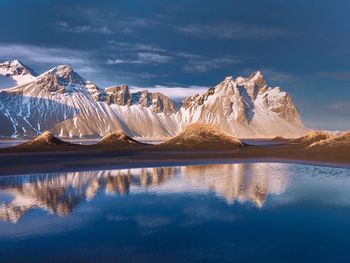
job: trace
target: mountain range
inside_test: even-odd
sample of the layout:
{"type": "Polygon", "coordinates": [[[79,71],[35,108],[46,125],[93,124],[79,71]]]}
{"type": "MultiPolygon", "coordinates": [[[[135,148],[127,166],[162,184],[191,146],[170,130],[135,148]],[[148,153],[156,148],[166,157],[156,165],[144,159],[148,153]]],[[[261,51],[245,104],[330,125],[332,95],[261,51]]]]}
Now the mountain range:
{"type": "Polygon", "coordinates": [[[15,86],[0,90],[0,136],[10,136],[14,137],[35,136],[47,130],[58,136],[63,137],[75,138],[100,137],[119,130],[123,130],[129,135],[135,137],[166,137],[173,136],[181,132],[184,128],[193,123],[203,123],[210,124],[234,136],[242,138],[256,138],[280,136],[289,137],[298,137],[309,131],[303,126],[300,115],[290,96],[278,87],[272,88],[267,85],[263,75],[260,71],[254,72],[248,78],[238,77],[227,77],[215,87],[209,88],[206,92],[189,97],[183,101],[181,107],[177,108],[176,103],[164,94],[145,90],[140,92],[132,92],[127,85],[122,85],[103,88],[97,86],[94,82],[84,79],[68,65],[60,65],[39,75],[18,60],[12,60],[0,64],[0,74],[15,81],[15,86]]]}

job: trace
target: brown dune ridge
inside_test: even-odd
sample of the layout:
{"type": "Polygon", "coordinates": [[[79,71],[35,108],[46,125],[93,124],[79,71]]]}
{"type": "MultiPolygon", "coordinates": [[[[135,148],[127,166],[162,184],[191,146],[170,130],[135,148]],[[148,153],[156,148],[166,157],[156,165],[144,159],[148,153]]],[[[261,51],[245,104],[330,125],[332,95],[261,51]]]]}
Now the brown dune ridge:
{"type": "Polygon", "coordinates": [[[290,140],[281,136],[277,136],[271,139],[272,142],[286,142],[290,140]]]}
{"type": "Polygon", "coordinates": [[[160,147],[165,148],[187,149],[204,150],[229,150],[236,149],[244,147],[244,145],[241,141],[227,133],[214,127],[207,124],[196,123],[190,125],[182,132],[178,135],[159,145],[160,147]]]}
{"type": "Polygon", "coordinates": [[[321,131],[313,131],[306,134],[306,135],[294,140],[289,141],[288,143],[293,144],[297,144],[305,147],[317,142],[328,139],[329,139],[335,136],[331,134],[332,133],[321,131]]]}
{"type": "Polygon", "coordinates": [[[127,135],[124,131],[120,130],[119,131],[109,134],[103,137],[97,144],[92,146],[100,146],[115,147],[122,146],[120,147],[135,146],[143,146],[147,145],[136,140],[127,135]]]}
{"type": "MultiPolygon", "coordinates": [[[[26,172],[45,172],[90,169],[94,169],[113,166],[115,168],[129,166],[139,166],[160,165],[164,162],[177,164],[182,163],[193,164],[193,162],[204,162],[218,160],[218,162],[240,162],[244,160],[265,161],[277,161],[296,162],[316,164],[350,166],[350,131],[327,139],[316,142],[311,145],[305,145],[305,137],[315,139],[314,136],[305,136],[295,140],[300,143],[284,143],[265,145],[248,145],[225,133],[210,126],[199,124],[190,126],[181,134],[159,145],[148,145],[136,147],[132,146],[143,144],[120,133],[106,136],[100,143],[93,145],[77,145],[61,141],[49,133],[45,133],[30,142],[15,147],[0,149],[0,175],[7,174],[20,174],[26,172]],[[120,135],[125,142],[120,143],[120,135]]],[[[319,139],[324,137],[315,136],[319,139]]]]}
{"type": "Polygon", "coordinates": [[[336,136],[323,140],[314,143],[308,146],[308,149],[315,150],[335,150],[344,148],[349,150],[348,153],[350,156],[350,131],[348,131],[336,136]]]}
{"type": "Polygon", "coordinates": [[[13,147],[18,149],[27,148],[33,148],[31,149],[59,146],[74,146],[75,144],[63,141],[62,140],[58,138],[50,132],[48,131],[43,132],[43,133],[32,140],[16,146],[13,147]]]}
{"type": "Polygon", "coordinates": [[[128,148],[128,147],[132,148],[136,146],[146,146],[149,144],[142,143],[128,136],[125,132],[120,130],[116,132],[109,134],[103,137],[98,143],[91,145],[81,145],[68,142],[62,140],[58,138],[50,132],[46,131],[32,140],[16,146],[9,148],[9,150],[13,149],[15,151],[53,151],[60,150],[58,151],[83,150],[87,150],[90,148],[95,149],[99,149],[128,148]]]}

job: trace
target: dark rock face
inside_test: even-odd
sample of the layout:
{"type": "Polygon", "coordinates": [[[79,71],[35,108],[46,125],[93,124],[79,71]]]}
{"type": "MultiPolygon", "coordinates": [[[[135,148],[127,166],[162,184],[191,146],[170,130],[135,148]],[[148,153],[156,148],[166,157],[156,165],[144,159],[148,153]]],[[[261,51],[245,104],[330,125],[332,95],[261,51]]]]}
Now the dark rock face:
{"type": "Polygon", "coordinates": [[[132,104],[131,95],[129,88],[127,85],[123,85],[119,86],[115,86],[111,87],[105,89],[107,95],[106,96],[106,102],[109,104],[115,104],[124,106],[126,105],[130,106],[132,104]]]}
{"type": "Polygon", "coordinates": [[[36,81],[37,87],[40,89],[50,92],[56,92],[61,93],[61,94],[66,92],[65,85],[62,85],[59,81],[58,77],[53,73],[52,72],[48,72],[48,73],[44,75],[36,81]]]}
{"type": "Polygon", "coordinates": [[[79,75],[69,66],[67,65],[61,65],[57,67],[50,71],[51,72],[56,75],[58,79],[61,84],[68,84],[72,85],[73,84],[77,84],[84,85],[86,81],[79,75]]]}
{"type": "Polygon", "coordinates": [[[203,104],[208,98],[210,96],[214,94],[215,90],[215,88],[213,87],[211,88],[209,88],[205,93],[200,95],[198,94],[191,96],[184,101],[183,103],[183,107],[186,109],[195,104],[199,106],[203,104]]]}
{"type": "Polygon", "coordinates": [[[106,95],[106,101],[109,105],[114,104],[125,106],[125,105],[129,106],[138,104],[143,107],[151,109],[154,113],[164,113],[168,115],[176,112],[176,106],[174,102],[169,98],[163,94],[158,92],[151,93],[147,90],[142,91],[134,93],[131,93],[129,87],[126,85],[122,85],[120,86],[116,86],[110,87],[105,89],[106,95]]]}
{"type": "Polygon", "coordinates": [[[158,92],[151,93],[146,90],[143,91],[135,93],[132,94],[133,98],[133,103],[139,103],[140,106],[145,107],[149,107],[153,112],[158,113],[164,113],[168,115],[173,114],[171,113],[176,113],[176,106],[174,102],[169,98],[163,94],[158,92]]]}

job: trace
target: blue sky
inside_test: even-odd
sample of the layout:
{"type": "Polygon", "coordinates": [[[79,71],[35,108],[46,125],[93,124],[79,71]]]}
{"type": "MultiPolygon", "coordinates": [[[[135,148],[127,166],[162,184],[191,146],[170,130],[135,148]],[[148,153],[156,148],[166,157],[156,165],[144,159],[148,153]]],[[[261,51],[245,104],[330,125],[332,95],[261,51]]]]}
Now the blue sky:
{"type": "MultiPolygon", "coordinates": [[[[102,87],[122,83],[139,87],[182,87],[191,89],[212,86],[224,79],[226,75],[245,76],[258,69],[263,72],[270,86],[280,86],[290,94],[297,105],[305,125],[312,128],[337,130],[350,129],[350,33],[350,1],[300,0],[268,0],[172,1],[161,0],[89,1],[78,0],[72,1],[61,0],[57,1],[22,1],[0,0],[0,60],[18,58],[37,71],[41,72],[59,64],[70,64],[83,76],[94,81],[102,87]]],[[[168,92],[176,95],[180,89],[173,89],[168,92]]]]}

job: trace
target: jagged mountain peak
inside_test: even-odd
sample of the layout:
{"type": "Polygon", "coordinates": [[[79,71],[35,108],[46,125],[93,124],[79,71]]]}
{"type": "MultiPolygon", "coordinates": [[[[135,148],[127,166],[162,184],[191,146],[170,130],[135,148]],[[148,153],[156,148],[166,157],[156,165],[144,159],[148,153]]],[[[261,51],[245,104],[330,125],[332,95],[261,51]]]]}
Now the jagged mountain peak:
{"type": "Polygon", "coordinates": [[[176,113],[176,107],[175,102],[168,97],[162,93],[158,92],[149,92],[147,89],[140,91],[132,93],[127,85],[121,85],[119,86],[113,86],[105,89],[106,95],[106,101],[108,105],[114,104],[124,106],[138,105],[144,108],[149,108],[155,113],[164,113],[168,115],[176,113]]]}
{"type": "Polygon", "coordinates": [[[2,63],[0,63],[0,70],[1,68],[4,72],[6,69],[8,77],[9,76],[26,75],[30,75],[34,76],[38,75],[31,69],[25,65],[19,60],[17,59],[13,59],[15,60],[9,60],[2,63]]]}
{"type": "Polygon", "coordinates": [[[107,104],[127,105],[129,105],[129,107],[132,103],[132,98],[131,93],[128,86],[126,85],[115,85],[117,86],[112,86],[105,89],[106,94],[106,98],[107,104]]]}
{"type": "Polygon", "coordinates": [[[259,70],[255,71],[252,73],[251,74],[249,77],[249,79],[253,80],[254,79],[264,78],[264,77],[263,73],[259,70]]]}
{"type": "Polygon", "coordinates": [[[235,81],[233,80],[235,80],[233,76],[226,76],[223,82],[235,81]]]}
{"type": "Polygon", "coordinates": [[[69,65],[60,65],[42,74],[27,84],[0,92],[0,119],[6,120],[0,130],[0,135],[20,136],[36,134],[44,129],[49,130],[63,137],[71,137],[100,136],[118,130],[123,130],[132,136],[154,137],[175,135],[193,123],[204,123],[213,125],[237,137],[269,137],[280,135],[287,137],[294,137],[302,135],[307,131],[303,126],[298,112],[290,96],[285,92],[277,88],[268,87],[262,73],[258,70],[246,78],[229,76],[217,85],[200,94],[192,96],[185,100],[181,108],[177,110],[176,105],[170,98],[159,92],[151,92],[147,90],[132,92],[127,85],[114,86],[104,89],[99,88],[95,83],[84,79],[69,65]]]}
{"type": "Polygon", "coordinates": [[[40,77],[50,74],[57,76],[58,80],[63,84],[85,84],[86,82],[86,80],[84,79],[76,72],[74,70],[71,66],[67,65],[59,65],[55,67],[44,73],[39,76],[40,77]]]}
{"type": "Polygon", "coordinates": [[[13,82],[12,86],[21,85],[29,82],[34,80],[37,75],[33,70],[26,66],[20,61],[17,59],[13,60],[4,61],[3,63],[0,63],[0,74],[13,80],[13,82]]]}
{"type": "Polygon", "coordinates": [[[174,101],[173,101],[168,97],[162,93],[158,92],[149,92],[146,88],[145,90],[135,93],[132,94],[133,98],[134,98],[133,101],[139,103],[140,106],[145,107],[149,107],[153,112],[158,113],[164,113],[168,115],[176,113],[176,105],[174,101]]]}
{"type": "Polygon", "coordinates": [[[105,101],[106,97],[105,91],[97,86],[93,81],[86,80],[77,73],[71,66],[67,65],[59,65],[49,70],[38,76],[35,80],[34,84],[29,88],[38,92],[42,90],[49,92],[64,93],[75,92],[77,91],[82,92],[89,93],[95,101],[105,101]]]}
{"type": "Polygon", "coordinates": [[[183,127],[191,123],[202,122],[216,125],[226,131],[239,137],[250,136],[257,136],[257,134],[272,134],[279,130],[283,130],[283,134],[289,135],[291,130],[295,130],[295,134],[303,134],[306,130],[302,125],[299,113],[296,108],[290,96],[278,87],[274,88],[268,87],[264,77],[261,71],[256,71],[246,78],[242,77],[238,77],[235,79],[231,76],[226,77],[225,79],[214,87],[210,88],[204,93],[195,95],[190,97],[184,101],[183,106],[179,113],[184,120],[183,127]],[[247,127],[255,127],[253,131],[247,127]],[[270,123],[267,127],[265,123],[270,123]],[[274,124],[272,128],[271,122],[274,124]],[[279,122],[284,124],[279,125],[279,122]]]}

